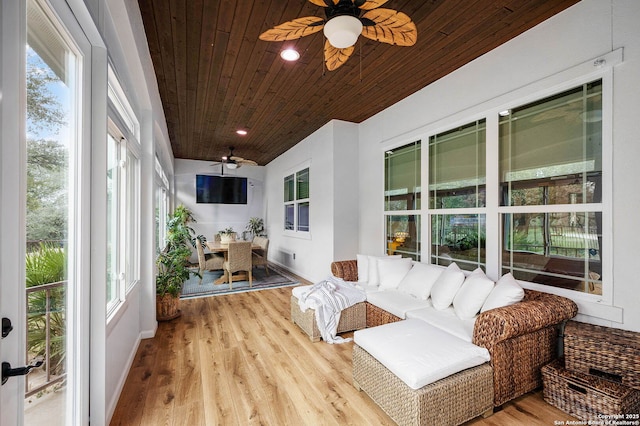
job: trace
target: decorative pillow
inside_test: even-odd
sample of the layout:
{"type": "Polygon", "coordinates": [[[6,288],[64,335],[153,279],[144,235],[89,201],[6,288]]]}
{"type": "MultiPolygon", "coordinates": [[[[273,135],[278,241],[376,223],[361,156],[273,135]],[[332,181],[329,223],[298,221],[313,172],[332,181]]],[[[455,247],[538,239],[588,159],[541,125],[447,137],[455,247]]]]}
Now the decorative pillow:
{"type": "Polygon", "coordinates": [[[369,279],[369,260],[367,255],[358,254],[356,255],[357,263],[358,282],[363,283],[367,283],[369,279]]]}
{"type": "Polygon", "coordinates": [[[422,263],[415,263],[409,272],[405,276],[399,284],[398,290],[404,293],[409,294],[419,299],[428,300],[432,287],[438,278],[443,272],[444,268],[432,264],[422,263]]]}
{"type": "Polygon", "coordinates": [[[388,258],[382,258],[377,260],[379,276],[380,278],[380,289],[397,289],[399,284],[402,280],[412,268],[412,258],[400,258],[390,257],[388,258]]]}
{"type": "Polygon", "coordinates": [[[488,296],[494,288],[494,282],[487,277],[481,268],[477,268],[470,275],[466,277],[462,285],[455,296],[453,303],[454,310],[457,316],[462,319],[472,318],[478,314],[488,296]]]}
{"type": "Polygon", "coordinates": [[[463,283],[465,278],[464,273],[459,268],[457,264],[453,262],[443,271],[434,284],[431,290],[431,295],[432,303],[435,309],[442,310],[446,309],[451,305],[456,294],[463,283]]]}
{"type": "Polygon", "coordinates": [[[378,260],[380,259],[397,258],[401,258],[401,255],[394,255],[390,256],[368,256],[368,279],[367,283],[371,286],[380,286],[380,279],[378,265],[378,260]]]}
{"type": "Polygon", "coordinates": [[[500,307],[507,306],[520,302],[524,297],[524,290],[515,279],[511,273],[507,273],[501,277],[493,289],[489,294],[481,309],[481,312],[500,307]]]}

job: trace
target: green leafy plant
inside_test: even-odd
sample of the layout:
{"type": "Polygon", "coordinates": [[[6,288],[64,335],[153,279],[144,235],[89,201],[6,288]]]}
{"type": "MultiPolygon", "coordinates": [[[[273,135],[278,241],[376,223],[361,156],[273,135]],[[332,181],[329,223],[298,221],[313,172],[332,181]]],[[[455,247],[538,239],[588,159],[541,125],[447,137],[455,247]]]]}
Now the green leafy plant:
{"type": "Polygon", "coordinates": [[[232,227],[228,227],[224,229],[219,231],[218,234],[221,235],[231,235],[235,234],[235,232],[232,227]]]}
{"type": "Polygon", "coordinates": [[[251,232],[254,237],[259,236],[265,236],[264,223],[264,222],[262,218],[254,217],[251,218],[250,218],[248,223],[246,227],[246,230],[251,232]]]}
{"type": "Polygon", "coordinates": [[[49,353],[50,373],[56,376],[64,372],[66,357],[65,345],[66,335],[66,315],[65,310],[66,282],[67,251],[57,245],[41,243],[37,250],[26,254],[26,287],[33,288],[47,284],[64,282],[63,285],[47,289],[39,289],[29,293],[27,297],[27,350],[30,358],[37,357],[44,357],[49,353]],[[49,336],[49,348],[47,348],[47,328],[49,336]],[[49,318],[49,324],[47,324],[47,310],[49,318]]]}
{"type": "Polygon", "coordinates": [[[202,235],[195,236],[195,231],[188,224],[196,221],[190,209],[180,204],[169,216],[167,223],[166,245],[164,249],[157,257],[156,262],[158,269],[158,274],[156,277],[156,294],[160,296],[167,294],[178,297],[181,291],[183,283],[189,278],[191,274],[199,275],[188,268],[188,260],[191,255],[191,250],[188,245],[195,247],[196,239],[200,239],[202,245],[207,239],[202,235]]]}

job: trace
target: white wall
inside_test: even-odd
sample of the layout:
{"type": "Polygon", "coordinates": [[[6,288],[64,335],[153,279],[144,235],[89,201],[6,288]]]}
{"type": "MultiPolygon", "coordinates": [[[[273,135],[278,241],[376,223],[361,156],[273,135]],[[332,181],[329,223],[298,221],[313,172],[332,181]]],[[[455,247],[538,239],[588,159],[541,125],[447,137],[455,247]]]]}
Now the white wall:
{"type": "MultiPolygon", "coordinates": [[[[579,320],[640,331],[640,312],[636,286],[638,246],[633,230],[640,207],[640,194],[634,188],[640,177],[636,163],[640,153],[635,122],[640,111],[640,32],[637,24],[640,19],[640,3],[636,0],[584,0],[579,3],[362,123],[357,128],[359,139],[356,165],[336,164],[336,157],[329,159],[328,152],[339,155],[336,133],[329,123],[267,166],[267,200],[272,240],[282,249],[305,250],[310,254],[295,262],[292,269],[313,280],[320,279],[333,259],[354,258],[356,253],[382,254],[384,250],[383,189],[383,152],[388,148],[405,144],[497,112],[508,106],[515,106],[551,93],[589,76],[597,78],[607,73],[612,84],[613,115],[609,132],[612,157],[610,171],[613,177],[613,190],[604,195],[604,210],[611,218],[607,238],[613,249],[609,254],[611,292],[599,300],[570,292],[580,307],[579,320]],[[272,232],[280,228],[282,177],[306,160],[313,168],[331,174],[335,179],[319,179],[312,173],[312,205],[314,209],[311,240],[297,240],[272,232]],[[354,220],[339,207],[338,195],[335,191],[336,181],[343,182],[357,179],[357,188],[359,220],[354,220]],[[337,220],[345,218],[359,226],[357,247],[340,246],[337,220]],[[603,68],[593,66],[593,60],[604,57],[609,61],[603,68]],[[330,205],[334,207],[333,216],[319,214],[317,208],[326,212],[330,205]],[[316,238],[318,229],[324,233],[316,238]]],[[[494,241],[490,257],[495,260],[487,272],[498,278],[498,246],[494,241]]],[[[424,230],[422,241],[429,241],[424,230]]],[[[497,230],[498,222],[494,219],[492,225],[497,230]]]]}
{"type": "MultiPolygon", "coordinates": [[[[248,177],[247,194],[247,204],[230,205],[226,204],[196,204],[196,190],[195,186],[196,174],[211,175],[220,175],[221,164],[211,165],[215,162],[194,160],[175,159],[175,196],[177,204],[182,204],[191,209],[197,222],[191,225],[198,235],[202,234],[209,240],[213,240],[215,234],[219,231],[228,227],[232,227],[241,236],[251,217],[257,217],[264,218],[264,179],[265,171],[263,166],[244,166],[234,170],[224,169],[224,176],[248,177]]],[[[195,250],[191,261],[197,261],[195,250]]]]}
{"type": "MultiPolygon", "coordinates": [[[[154,182],[155,154],[160,157],[169,176],[173,172],[172,155],[165,119],[140,13],[136,2],[129,0],[94,0],[86,2],[107,47],[109,57],[114,69],[140,124],[141,162],[140,194],[141,198],[140,215],[141,219],[140,240],[141,260],[140,281],[127,293],[125,301],[104,327],[104,341],[92,345],[91,398],[91,420],[97,424],[108,424],[112,415],[141,339],[154,336],[157,325],[155,314],[155,233],[153,217],[155,209],[154,182]]],[[[102,277],[92,281],[93,294],[104,294],[104,274],[96,273],[93,277],[102,277]]],[[[101,258],[92,259],[92,265],[97,271],[104,270],[105,260],[101,258]]],[[[106,159],[96,161],[100,166],[93,172],[106,174],[106,159]]],[[[106,247],[106,242],[99,237],[92,240],[92,244],[106,247]]],[[[106,221],[105,213],[94,213],[97,222],[106,221]]],[[[101,316],[94,317],[104,322],[104,310],[101,316]]],[[[99,298],[93,299],[94,304],[100,303],[99,298]]],[[[96,222],[95,227],[106,226],[96,222]]],[[[104,252],[95,249],[94,254],[104,252]]],[[[101,326],[96,322],[92,328],[101,326]]]]}
{"type": "Polygon", "coordinates": [[[283,266],[314,283],[330,275],[330,263],[335,259],[345,259],[357,251],[358,215],[359,210],[357,188],[358,174],[357,151],[357,125],[335,120],[327,124],[266,166],[266,224],[270,241],[269,248],[269,260],[283,266]],[[296,235],[284,230],[283,178],[306,167],[310,168],[310,232],[296,235]]]}

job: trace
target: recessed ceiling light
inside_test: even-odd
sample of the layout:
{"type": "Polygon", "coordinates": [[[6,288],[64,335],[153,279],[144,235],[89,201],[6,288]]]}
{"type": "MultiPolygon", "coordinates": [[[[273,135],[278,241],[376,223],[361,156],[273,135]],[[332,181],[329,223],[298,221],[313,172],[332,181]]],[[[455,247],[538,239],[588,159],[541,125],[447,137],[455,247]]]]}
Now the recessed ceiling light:
{"type": "Polygon", "coordinates": [[[242,136],[247,135],[248,132],[245,130],[240,129],[236,131],[237,134],[242,136]]]}
{"type": "Polygon", "coordinates": [[[281,58],[287,61],[295,61],[299,59],[300,55],[296,50],[290,48],[282,51],[280,53],[281,58]]]}

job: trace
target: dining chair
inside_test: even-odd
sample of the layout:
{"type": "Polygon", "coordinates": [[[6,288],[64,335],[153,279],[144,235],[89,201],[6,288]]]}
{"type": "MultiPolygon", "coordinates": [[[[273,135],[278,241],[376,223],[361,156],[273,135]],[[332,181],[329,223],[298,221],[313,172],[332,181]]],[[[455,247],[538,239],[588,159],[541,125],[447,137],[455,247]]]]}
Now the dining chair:
{"type": "Polygon", "coordinates": [[[261,247],[258,249],[254,249],[252,253],[252,264],[254,267],[259,265],[263,265],[265,269],[267,276],[269,275],[268,264],[268,250],[269,242],[268,238],[257,236],[259,237],[254,237],[253,242],[254,245],[258,245],[261,247]]]}
{"type": "Polygon", "coordinates": [[[223,268],[229,280],[230,289],[232,289],[233,278],[232,276],[233,272],[246,271],[248,275],[249,286],[252,287],[252,252],[251,250],[252,242],[248,241],[239,241],[235,242],[230,242],[228,248],[227,259],[224,261],[223,268]]]}
{"type": "Polygon", "coordinates": [[[200,284],[202,284],[202,272],[206,270],[219,270],[223,269],[224,257],[222,254],[214,253],[209,253],[205,254],[204,251],[201,240],[198,238],[196,238],[196,245],[198,257],[199,270],[200,278],[200,284]]]}

